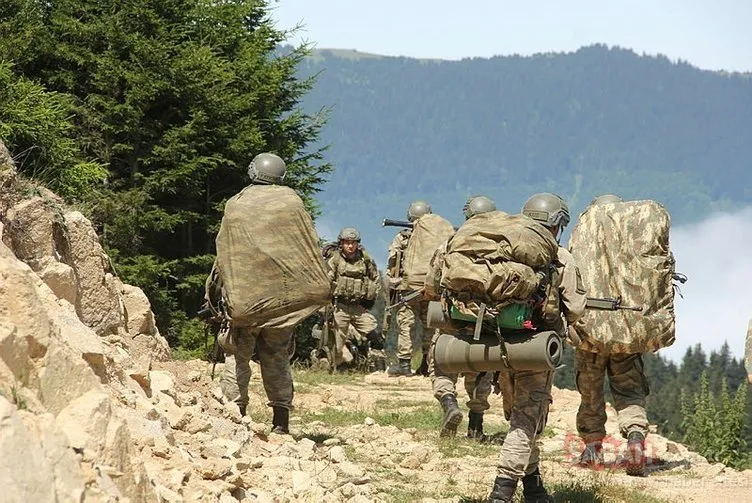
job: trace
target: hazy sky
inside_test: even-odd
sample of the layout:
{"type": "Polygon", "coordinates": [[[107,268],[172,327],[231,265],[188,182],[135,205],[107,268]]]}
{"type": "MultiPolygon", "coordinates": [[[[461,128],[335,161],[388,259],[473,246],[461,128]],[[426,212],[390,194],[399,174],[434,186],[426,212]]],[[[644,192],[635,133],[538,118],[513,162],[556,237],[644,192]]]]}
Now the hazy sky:
{"type": "Polygon", "coordinates": [[[663,54],[674,60],[682,59],[702,68],[742,71],[752,71],[752,0],[545,0],[511,1],[503,0],[473,0],[465,2],[442,0],[278,0],[272,3],[278,28],[291,28],[302,21],[305,26],[291,41],[308,40],[320,48],[341,48],[381,54],[450,59],[556,51],[572,51],[584,45],[603,43],[632,49],[639,53],[663,54]]]}

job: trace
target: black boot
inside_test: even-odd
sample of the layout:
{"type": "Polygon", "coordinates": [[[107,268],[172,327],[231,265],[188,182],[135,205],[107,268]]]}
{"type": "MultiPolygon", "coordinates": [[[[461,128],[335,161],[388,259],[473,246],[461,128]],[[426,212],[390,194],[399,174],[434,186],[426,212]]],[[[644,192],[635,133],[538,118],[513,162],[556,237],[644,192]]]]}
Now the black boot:
{"type": "Polygon", "coordinates": [[[604,464],[604,459],[602,449],[602,441],[595,441],[593,442],[587,443],[579,459],[579,464],[586,467],[599,468],[604,464]]]}
{"type": "Polygon", "coordinates": [[[488,498],[488,503],[511,503],[517,486],[517,480],[504,478],[497,476],[494,482],[492,491],[488,498]]]}
{"type": "Polygon", "coordinates": [[[422,357],[421,363],[419,367],[416,372],[416,374],[427,377],[429,376],[428,353],[423,352],[422,357]]]}
{"type": "Polygon", "coordinates": [[[468,417],[468,426],[467,437],[471,439],[475,439],[480,442],[484,441],[486,437],[483,432],[483,413],[479,413],[470,411],[468,417]]]}
{"type": "Polygon", "coordinates": [[[273,408],[272,433],[283,434],[289,434],[289,409],[282,407],[278,406],[274,406],[273,408]]]}
{"type": "Polygon", "coordinates": [[[442,423],[442,427],[440,433],[440,437],[452,437],[456,435],[457,428],[462,419],[463,415],[459,408],[455,395],[451,394],[448,394],[441,397],[440,402],[444,412],[442,423]]]}
{"type": "Polygon", "coordinates": [[[402,376],[412,376],[413,374],[411,370],[410,363],[410,359],[399,359],[398,363],[390,367],[387,371],[388,376],[395,376],[393,377],[402,376]]]}
{"type": "Polygon", "coordinates": [[[238,405],[240,414],[242,416],[246,416],[246,406],[244,405],[238,405]]]}
{"type": "Polygon", "coordinates": [[[548,503],[554,501],[553,497],[549,495],[543,484],[539,469],[537,467],[534,472],[527,474],[522,478],[523,488],[523,503],[548,503]]]}
{"type": "Polygon", "coordinates": [[[645,437],[640,431],[632,431],[628,436],[626,456],[626,473],[631,476],[644,476],[645,472],[646,457],[644,452],[645,450],[645,437]]]}

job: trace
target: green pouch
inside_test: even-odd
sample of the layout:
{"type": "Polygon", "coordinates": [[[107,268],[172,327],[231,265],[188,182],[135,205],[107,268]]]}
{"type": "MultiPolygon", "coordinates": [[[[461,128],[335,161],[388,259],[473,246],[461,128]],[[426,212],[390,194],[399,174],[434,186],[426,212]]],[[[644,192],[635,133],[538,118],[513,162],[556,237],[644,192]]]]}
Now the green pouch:
{"type": "MultiPolygon", "coordinates": [[[[511,304],[502,308],[496,318],[497,323],[500,328],[507,329],[520,329],[525,328],[524,323],[532,318],[532,307],[524,304],[511,304]]],[[[471,322],[475,322],[477,318],[462,313],[452,305],[450,308],[450,316],[452,319],[471,322]]]]}

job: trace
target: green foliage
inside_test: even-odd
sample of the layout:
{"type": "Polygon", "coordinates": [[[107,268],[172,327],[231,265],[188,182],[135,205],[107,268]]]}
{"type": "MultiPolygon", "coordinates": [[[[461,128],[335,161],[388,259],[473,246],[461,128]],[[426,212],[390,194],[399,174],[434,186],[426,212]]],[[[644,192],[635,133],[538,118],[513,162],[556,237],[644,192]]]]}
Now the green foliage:
{"type": "Polygon", "coordinates": [[[44,87],[28,79],[14,74],[12,65],[0,57],[0,138],[5,142],[21,173],[34,180],[49,187],[60,195],[71,200],[77,200],[89,193],[95,187],[100,186],[108,174],[101,163],[83,160],[80,148],[73,138],[74,128],[70,118],[72,107],[70,98],[63,94],[46,91],[44,87]]]}
{"type": "Polygon", "coordinates": [[[703,372],[700,378],[699,390],[691,399],[686,392],[682,400],[682,412],[685,432],[684,441],[711,462],[720,462],[728,466],[739,467],[745,465],[748,460],[743,432],[745,427],[747,391],[746,382],[741,384],[732,399],[729,394],[726,379],[722,379],[720,395],[717,399],[711,388],[707,372],[703,372]]]}
{"type": "MultiPolygon", "coordinates": [[[[277,50],[291,33],[277,30],[269,17],[270,2],[259,0],[216,2],[209,0],[145,0],[61,1],[12,0],[0,6],[0,59],[13,62],[13,70],[25,80],[40,82],[60,100],[56,114],[72,114],[74,147],[107,168],[107,183],[82,199],[118,269],[133,283],[146,290],[158,315],[158,325],[174,344],[196,339],[176,310],[192,315],[201,303],[203,279],[209,271],[210,260],[225,201],[248,183],[246,168],[254,155],[264,151],[274,151],[288,162],[286,183],[298,191],[313,215],[318,211],[313,198],[332,166],[322,161],[324,149],[313,145],[326,118],[325,112],[303,113],[297,103],[315,82],[312,78],[297,78],[296,69],[308,52],[308,46],[277,50]]],[[[64,178],[70,191],[77,191],[98,178],[94,165],[77,165],[64,178]]]]}

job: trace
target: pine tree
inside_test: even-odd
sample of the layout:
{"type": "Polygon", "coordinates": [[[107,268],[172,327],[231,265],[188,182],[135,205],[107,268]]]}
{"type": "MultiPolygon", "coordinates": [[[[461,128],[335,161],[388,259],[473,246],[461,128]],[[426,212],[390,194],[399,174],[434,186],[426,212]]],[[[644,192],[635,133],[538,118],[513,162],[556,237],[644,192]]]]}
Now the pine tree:
{"type": "Polygon", "coordinates": [[[107,183],[86,199],[88,212],[99,229],[100,236],[123,279],[144,288],[157,315],[158,324],[173,345],[185,331],[185,316],[176,312],[194,313],[201,301],[203,283],[213,261],[214,241],[224,202],[248,183],[246,169],[254,154],[272,150],[288,162],[286,183],[298,191],[313,214],[317,213],[313,197],[332,168],[323,160],[323,149],[314,145],[326,115],[309,115],[301,111],[297,103],[313,84],[313,79],[298,79],[297,67],[308,52],[308,46],[278,49],[290,34],[276,29],[269,16],[269,2],[261,0],[55,0],[12,0],[0,7],[0,60],[12,60],[16,72],[72,99],[74,109],[75,137],[84,155],[107,166],[107,183]]]}

